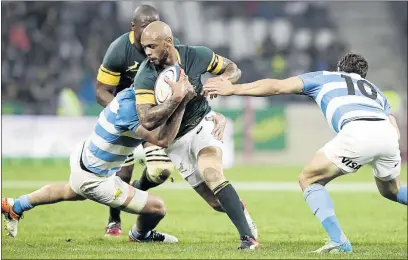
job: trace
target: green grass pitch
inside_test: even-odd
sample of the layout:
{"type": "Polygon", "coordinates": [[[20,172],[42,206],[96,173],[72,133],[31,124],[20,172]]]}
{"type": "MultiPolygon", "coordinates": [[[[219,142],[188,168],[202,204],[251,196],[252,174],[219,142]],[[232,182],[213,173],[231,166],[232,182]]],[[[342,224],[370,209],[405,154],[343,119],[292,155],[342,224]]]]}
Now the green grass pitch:
{"type": "MultiPolygon", "coordinates": [[[[237,232],[225,214],[213,211],[193,190],[157,188],[150,191],[164,199],[168,210],[167,216],[156,229],[179,237],[180,243],[175,245],[128,243],[126,234],[135,221],[135,216],[122,212],[122,230],[124,234],[121,238],[112,239],[104,238],[104,229],[108,216],[108,208],[90,201],[78,202],[67,202],[39,207],[27,212],[19,225],[18,237],[10,238],[2,231],[2,258],[30,259],[34,258],[49,259],[119,259],[152,258],[181,259],[208,258],[247,259],[251,258],[276,259],[290,258],[305,259],[318,258],[333,259],[407,259],[407,207],[386,200],[374,191],[329,191],[335,204],[336,213],[344,230],[352,242],[354,253],[342,255],[316,255],[309,252],[323,245],[326,234],[304,201],[300,190],[283,191],[238,189],[238,193],[247,203],[249,210],[259,229],[259,240],[263,246],[261,250],[253,252],[240,252],[236,249],[239,244],[237,232]]],[[[69,175],[68,160],[44,161],[10,160],[2,159],[2,197],[15,197],[30,192],[48,181],[66,181],[69,175]]],[[[225,172],[228,179],[233,183],[251,182],[264,183],[281,182],[296,184],[298,174],[303,167],[274,165],[246,166],[240,165],[225,172]]],[[[374,182],[370,168],[362,168],[358,173],[339,178],[333,182],[343,185],[374,182]]],[[[176,180],[167,186],[185,182],[178,176],[173,176],[176,180]]],[[[140,176],[141,166],[135,167],[134,178],[140,176]]],[[[402,172],[403,183],[407,183],[406,166],[402,172]]]]}

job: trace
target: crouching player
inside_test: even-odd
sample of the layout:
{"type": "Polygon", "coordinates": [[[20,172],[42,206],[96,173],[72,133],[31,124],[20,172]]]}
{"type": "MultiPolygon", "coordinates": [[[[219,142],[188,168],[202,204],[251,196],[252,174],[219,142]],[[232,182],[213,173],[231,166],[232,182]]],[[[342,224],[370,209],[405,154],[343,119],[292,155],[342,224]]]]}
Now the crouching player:
{"type": "Polygon", "coordinates": [[[152,131],[148,131],[140,125],[135,103],[135,90],[131,88],[126,89],[119,93],[115,98],[100,114],[92,135],[84,142],[77,145],[70,157],[70,173],[69,184],[63,183],[49,184],[27,195],[23,195],[17,199],[7,198],[2,198],[1,211],[5,217],[7,233],[14,238],[17,234],[17,225],[24,212],[30,210],[36,206],[57,203],[63,201],[75,201],[88,199],[133,214],[139,214],[136,223],[129,232],[129,241],[140,242],[156,242],[175,243],[179,240],[171,235],[157,232],[153,230],[165,215],[166,210],[162,201],[150,193],[136,189],[122,180],[116,175],[127,156],[144,140],[162,147],[167,147],[173,140],[178,132],[185,109],[186,104],[194,97],[195,93],[183,71],[178,82],[167,82],[173,87],[173,95],[166,102],[178,103],[177,108],[169,119],[162,125],[152,131]]]}

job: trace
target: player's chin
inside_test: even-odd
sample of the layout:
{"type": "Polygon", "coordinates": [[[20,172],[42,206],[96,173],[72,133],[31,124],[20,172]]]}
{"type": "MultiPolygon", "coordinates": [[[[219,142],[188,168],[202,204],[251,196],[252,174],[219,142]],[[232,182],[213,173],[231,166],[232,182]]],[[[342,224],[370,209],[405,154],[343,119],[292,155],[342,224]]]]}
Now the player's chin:
{"type": "Polygon", "coordinates": [[[160,64],[159,63],[158,59],[154,58],[150,58],[149,60],[151,64],[152,63],[156,65],[160,64]]]}

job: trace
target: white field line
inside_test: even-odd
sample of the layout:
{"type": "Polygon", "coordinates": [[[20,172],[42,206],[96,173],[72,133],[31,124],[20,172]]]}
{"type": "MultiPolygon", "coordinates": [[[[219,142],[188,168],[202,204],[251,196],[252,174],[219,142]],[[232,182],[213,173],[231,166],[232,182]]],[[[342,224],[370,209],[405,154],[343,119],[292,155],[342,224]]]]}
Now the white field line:
{"type": "MultiPolygon", "coordinates": [[[[301,192],[297,182],[231,182],[237,190],[246,191],[292,191],[301,192]]],[[[347,191],[364,192],[378,192],[377,188],[374,182],[335,182],[327,185],[327,189],[330,191],[338,191],[343,192],[347,191]]],[[[36,189],[50,183],[57,182],[55,181],[37,181],[33,180],[31,181],[3,180],[2,183],[2,189],[36,189]]],[[[169,190],[188,190],[192,188],[185,182],[166,183],[154,189],[169,190]]]]}

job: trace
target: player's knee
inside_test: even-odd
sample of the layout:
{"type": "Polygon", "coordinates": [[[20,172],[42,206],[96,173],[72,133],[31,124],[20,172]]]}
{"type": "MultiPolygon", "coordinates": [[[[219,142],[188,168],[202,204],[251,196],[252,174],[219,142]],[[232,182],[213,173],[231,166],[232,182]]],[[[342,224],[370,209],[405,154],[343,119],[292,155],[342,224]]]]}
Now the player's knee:
{"type": "Polygon", "coordinates": [[[117,172],[117,176],[121,178],[120,179],[129,184],[132,177],[132,176],[134,165],[127,165],[129,166],[124,166],[119,170],[121,171],[117,172]]]}
{"type": "Polygon", "coordinates": [[[158,217],[164,217],[166,214],[167,210],[165,206],[164,201],[161,199],[156,197],[152,203],[151,204],[149,208],[149,212],[147,213],[154,215],[158,217]]]}
{"type": "Polygon", "coordinates": [[[149,199],[150,195],[148,192],[139,190],[132,187],[130,188],[131,192],[130,191],[125,201],[114,200],[115,203],[111,203],[107,205],[114,208],[118,208],[126,212],[133,214],[139,214],[145,211],[145,208],[148,208],[151,200],[150,197],[149,199]]]}
{"type": "Polygon", "coordinates": [[[213,167],[208,167],[203,169],[202,174],[204,180],[208,187],[212,190],[213,190],[218,186],[226,181],[226,179],[222,172],[218,169],[213,167]]]}
{"type": "Polygon", "coordinates": [[[147,173],[148,179],[152,182],[157,184],[161,184],[165,182],[170,176],[171,174],[175,169],[174,165],[170,162],[154,162],[152,163],[147,163],[147,173]]]}
{"type": "Polygon", "coordinates": [[[299,176],[298,178],[298,182],[300,187],[302,191],[308,187],[308,186],[312,184],[310,181],[310,177],[309,179],[306,174],[305,175],[303,171],[299,176]]]}
{"type": "Polygon", "coordinates": [[[79,195],[74,192],[69,184],[66,184],[64,188],[63,198],[65,201],[74,200],[84,200],[87,199],[79,195]]]}
{"type": "Polygon", "coordinates": [[[380,189],[379,191],[380,193],[383,197],[388,199],[392,201],[397,201],[397,192],[399,191],[388,190],[384,190],[380,189]]]}

